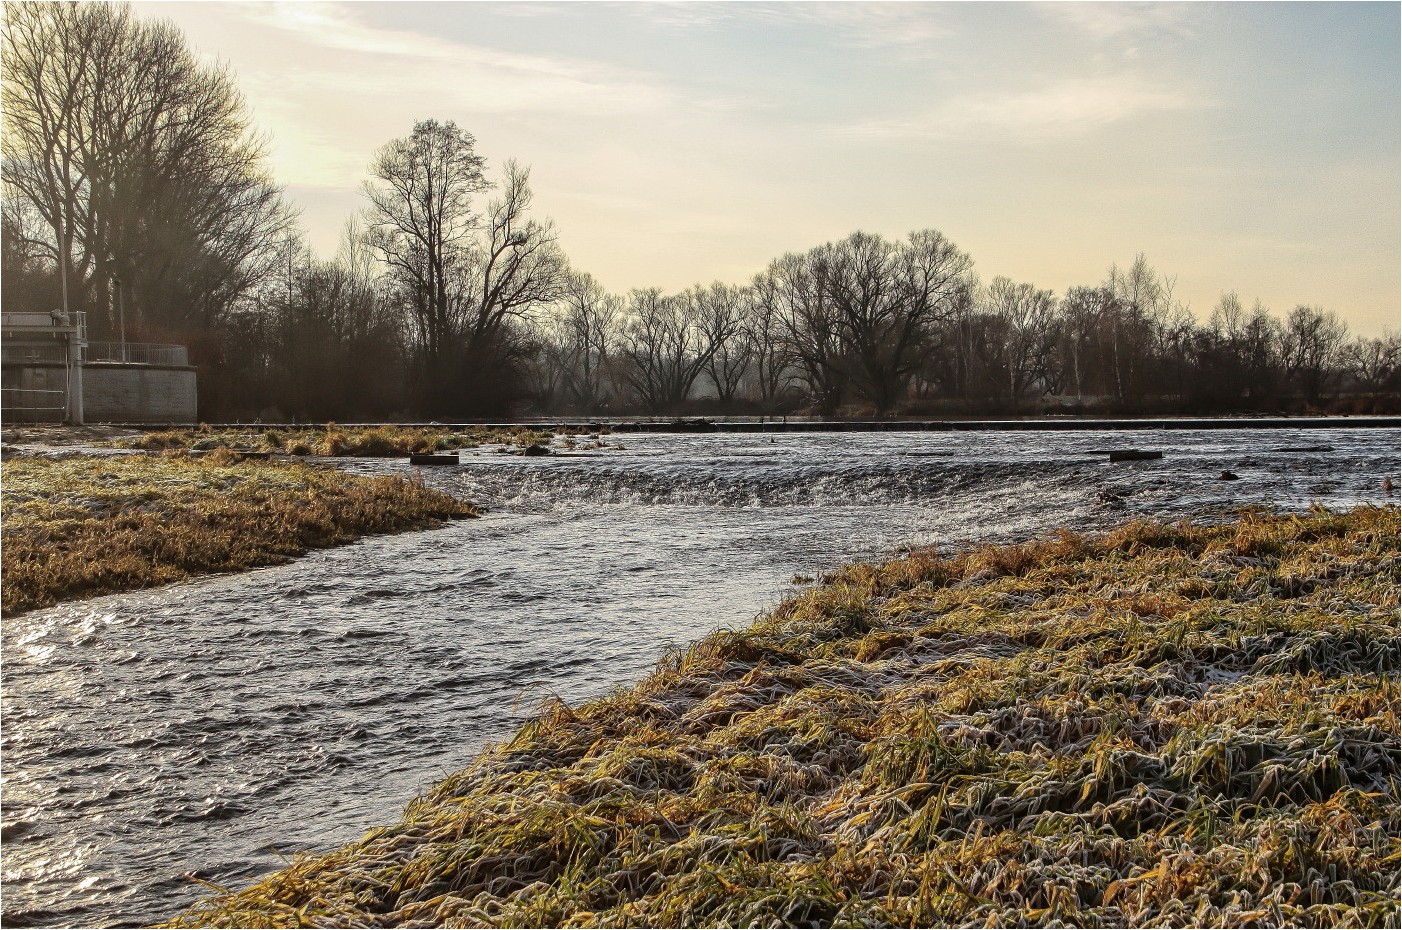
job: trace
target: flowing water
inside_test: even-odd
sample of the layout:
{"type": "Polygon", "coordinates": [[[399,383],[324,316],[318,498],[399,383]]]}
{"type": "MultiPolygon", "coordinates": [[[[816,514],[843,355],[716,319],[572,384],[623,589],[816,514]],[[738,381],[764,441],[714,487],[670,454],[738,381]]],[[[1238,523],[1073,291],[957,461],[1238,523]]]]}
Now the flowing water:
{"type": "MultiPolygon", "coordinates": [[[[1384,502],[1383,476],[1399,480],[1398,433],[1394,428],[1212,432],[635,435],[615,437],[623,447],[549,458],[520,458],[482,449],[464,456],[464,466],[424,469],[426,481],[489,506],[488,515],[434,531],[373,538],[275,567],[65,605],[8,619],[3,628],[4,926],[131,926],[169,917],[208,891],[193,878],[237,888],[299,850],[335,846],[396,817],[413,794],[469,761],[485,743],[503,739],[547,695],[577,703],[639,679],[665,654],[721,626],[738,628],[794,590],[791,578],[817,575],[843,561],[889,555],[896,546],[1021,540],[1057,526],[1091,529],[1138,516],[1214,519],[1241,503],[1293,509],[1384,502]],[[1088,450],[1131,446],[1166,451],[1164,460],[1111,464],[1088,450]]],[[[341,459],[338,466],[362,473],[410,472],[404,463],[341,459]]]]}

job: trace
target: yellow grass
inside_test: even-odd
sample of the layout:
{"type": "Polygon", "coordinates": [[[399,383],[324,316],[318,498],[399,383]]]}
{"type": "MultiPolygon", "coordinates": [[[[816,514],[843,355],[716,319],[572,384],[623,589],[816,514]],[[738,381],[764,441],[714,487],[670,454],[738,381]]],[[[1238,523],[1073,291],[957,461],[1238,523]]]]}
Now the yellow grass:
{"type": "MultiPolygon", "coordinates": [[[[303,455],[385,457],[463,449],[492,445],[521,449],[533,445],[550,446],[554,441],[564,448],[575,448],[584,431],[576,428],[567,428],[556,434],[520,428],[467,428],[455,430],[437,427],[403,427],[388,425],[368,427],[342,427],[330,422],[326,426],[273,429],[251,426],[215,430],[208,428],[156,431],[117,440],[113,444],[122,448],[152,450],[211,450],[219,448],[303,455]]],[[[590,434],[594,442],[586,448],[604,447],[597,434],[590,434]]]]}
{"type": "Polygon", "coordinates": [[[552,701],[515,736],[409,805],[402,820],[332,852],[306,856],[241,892],[216,896],[172,922],[171,926],[1340,926],[1398,926],[1399,857],[1398,510],[1365,508],[1348,514],[1246,515],[1226,526],[1131,524],[1096,540],[1063,534],[1030,545],[987,548],[945,559],[921,552],[885,565],[852,565],[740,632],[720,632],[664,662],[646,682],[577,708],[552,701]]]}
{"type": "Polygon", "coordinates": [[[0,466],[3,611],[9,614],[70,599],[162,584],[202,573],[238,570],[285,561],[310,549],[347,543],[363,535],[437,526],[445,519],[476,515],[472,506],[424,486],[420,480],[394,477],[367,478],[293,463],[238,463],[226,452],[198,458],[183,456],[83,456],[54,460],[16,456],[0,466]]]}

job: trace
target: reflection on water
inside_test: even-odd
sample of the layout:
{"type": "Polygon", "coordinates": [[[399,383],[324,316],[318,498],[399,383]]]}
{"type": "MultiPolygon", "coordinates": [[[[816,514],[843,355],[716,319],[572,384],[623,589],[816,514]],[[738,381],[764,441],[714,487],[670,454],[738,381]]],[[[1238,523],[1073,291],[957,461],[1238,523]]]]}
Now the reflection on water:
{"type": "MultiPolygon", "coordinates": [[[[576,703],[644,676],[664,653],[721,626],[740,626],[791,590],[787,581],[854,558],[881,556],[899,545],[1017,540],[1063,524],[1088,529],[1136,516],[1209,518],[1243,503],[1294,509],[1383,501],[1382,478],[1398,475],[1398,430],[1266,431],[1252,432],[1031,433],[624,436],[623,449],[534,460],[475,451],[461,468],[425,469],[427,481],[490,506],[489,515],[435,531],[371,539],[282,566],[37,611],[6,622],[3,632],[4,925],[103,926],[160,921],[205,892],[186,873],[234,887],[280,864],[288,851],[334,845],[393,818],[416,791],[465,764],[486,741],[501,739],[546,695],[576,703]],[[1112,465],[1085,452],[1110,445],[1165,449],[1166,459],[1112,465]],[[1276,449],[1323,446],[1328,451],[1280,452],[1276,449]],[[1216,480],[1228,468],[1242,480],[1216,480]]],[[[339,463],[358,472],[408,471],[402,464],[364,460],[339,463]]]]}

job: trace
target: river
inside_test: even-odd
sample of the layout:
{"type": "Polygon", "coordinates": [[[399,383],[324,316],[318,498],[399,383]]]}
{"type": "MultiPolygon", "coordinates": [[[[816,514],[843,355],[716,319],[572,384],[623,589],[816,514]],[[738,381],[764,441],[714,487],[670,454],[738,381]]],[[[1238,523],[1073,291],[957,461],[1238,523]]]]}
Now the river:
{"type": "MultiPolygon", "coordinates": [[[[577,703],[642,678],[667,653],[719,627],[741,627],[808,579],[847,560],[887,556],[899,546],[1018,541],[1062,525],[1086,531],[1136,517],[1214,519],[1245,503],[1287,510],[1397,501],[1381,484],[1400,471],[1396,428],[1229,431],[648,435],[607,436],[611,449],[525,459],[485,449],[464,455],[463,466],[423,469],[427,482],[490,507],[486,516],[432,531],[369,539],[280,566],[59,606],[7,620],[3,628],[3,925],[8,926],[128,926],[169,918],[215,885],[238,888],[299,850],[331,847],[396,818],[413,794],[466,763],[488,742],[503,739],[547,695],[577,703]],[[1163,460],[1111,464],[1090,450],[1131,446],[1165,451],[1163,460]]],[[[337,460],[337,466],[361,473],[408,472],[411,466],[382,460],[337,460]]]]}

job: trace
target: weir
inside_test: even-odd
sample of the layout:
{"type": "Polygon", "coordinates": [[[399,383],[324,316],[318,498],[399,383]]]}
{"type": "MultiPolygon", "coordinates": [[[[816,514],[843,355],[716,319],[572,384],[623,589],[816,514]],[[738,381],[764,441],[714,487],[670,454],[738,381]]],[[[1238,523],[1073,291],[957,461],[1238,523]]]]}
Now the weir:
{"type": "MultiPolygon", "coordinates": [[[[992,420],[906,420],[840,421],[791,418],[774,420],[685,418],[681,419],[624,419],[500,421],[338,423],[343,427],[377,427],[458,429],[601,430],[623,433],[754,433],[1009,431],[1227,430],[1374,428],[1402,428],[1402,416],[1356,416],[1338,417],[1160,418],[992,420]]],[[[230,422],[206,424],[214,429],[245,428],[253,424],[269,429],[303,429],[320,424],[287,422],[263,423],[230,422]]],[[[195,423],[172,423],[172,426],[195,427],[195,423]]],[[[141,426],[137,423],[112,423],[116,426],[141,426]]]]}

